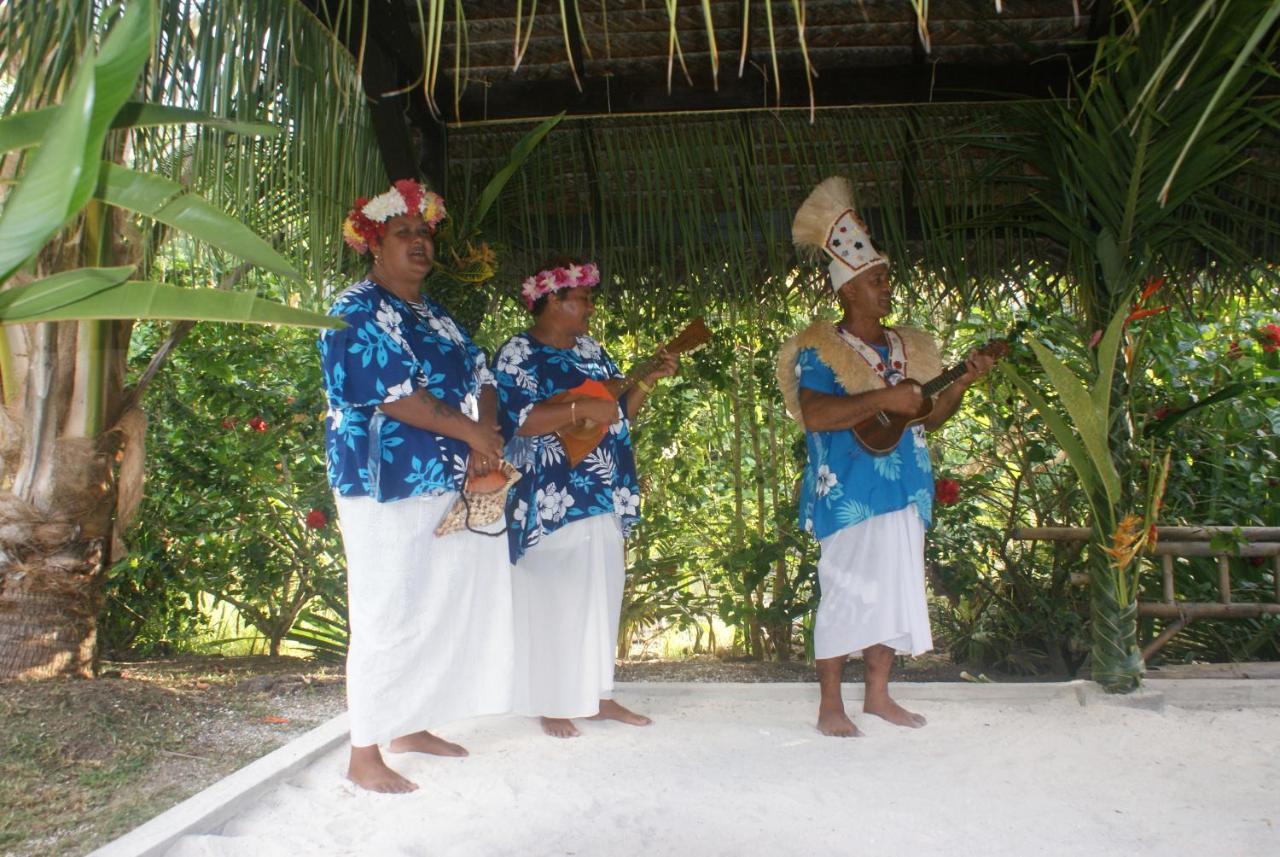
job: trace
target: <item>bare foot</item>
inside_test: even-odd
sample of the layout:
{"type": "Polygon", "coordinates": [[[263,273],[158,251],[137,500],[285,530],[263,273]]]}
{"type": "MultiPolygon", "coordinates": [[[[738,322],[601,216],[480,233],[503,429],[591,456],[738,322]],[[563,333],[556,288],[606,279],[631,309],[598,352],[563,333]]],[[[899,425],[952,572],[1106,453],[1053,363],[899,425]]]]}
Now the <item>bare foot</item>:
{"type": "Polygon", "coordinates": [[[424,730],[394,739],[388,747],[389,751],[397,753],[414,752],[440,756],[457,757],[465,757],[469,755],[468,751],[460,745],[449,742],[424,730]]]}
{"type": "Polygon", "coordinates": [[[909,711],[903,708],[895,701],[886,695],[882,698],[869,698],[864,701],[864,712],[878,716],[893,724],[913,728],[923,727],[927,722],[923,716],[909,711]]]}
{"type": "Polygon", "coordinates": [[[640,726],[650,725],[653,721],[646,716],[634,712],[620,705],[611,699],[601,699],[598,713],[587,719],[594,720],[615,720],[629,725],[640,726]]]}
{"type": "Polygon", "coordinates": [[[577,737],[581,734],[569,718],[554,718],[540,717],[542,728],[544,733],[553,737],[562,738],[570,738],[577,737]]]}
{"type": "Polygon", "coordinates": [[[832,708],[820,707],[819,716],[817,727],[822,734],[834,737],[862,737],[863,734],[847,715],[842,707],[838,708],[832,708]]]}
{"type": "Polygon", "coordinates": [[[365,747],[352,747],[347,775],[349,780],[360,787],[373,792],[389,794],[402,794],[416,791],[419,786],[386,766],[376,744],[365,747]]]}

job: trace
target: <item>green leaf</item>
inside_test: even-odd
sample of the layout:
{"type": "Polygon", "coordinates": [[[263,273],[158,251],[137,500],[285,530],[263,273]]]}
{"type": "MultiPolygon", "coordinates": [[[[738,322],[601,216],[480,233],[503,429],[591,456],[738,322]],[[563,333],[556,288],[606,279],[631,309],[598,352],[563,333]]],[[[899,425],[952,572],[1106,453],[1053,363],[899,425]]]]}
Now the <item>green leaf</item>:
{"type": "Polygon", "coordinates": [[[9,197],[0,220],[0,283],[8,279],[47,239],[87,202],[96,183],[103,142],[110,122],[132,92],[138,76],[150,54],[155,18],[154,4],[148,1],[130,4],[107,37],[96,60],[87,52],[73,83],[30,166],[9,197]]]}
{"type": "Polygon", "coordinates": [[[180,287],[142,281],[129,281],[44,313],[23,317],[23,322],[101,319],[148,319],[234,322],[337,329],[346,325],[340,319],[311,311],[299,309],[260,298],[248,292],[237,292],[218,289],[180,287]]]}
{"type": "Polygon", "coordinates": [[[96,196],[106,203],[133,211],[171,226],[260,267],[297,279],[302,277],[289,262],[249,228],[232,218],[198,195],[187,192],[181,184],[162,177],[139,172],[104,161],[96,196]]]}
{"type": "Polygon", "coordinates": [[[20,182],[13,188],[0,215],[0,283],[6,280],[28,259],[37,252],[44,243],[76,210],[72,205],[74,192],[83,169],[83,159],[94,98],[94,77],[87,65],[77,75],[50,128],[47,141],[34,155],[20,182]]]}
{"type": "MultiPolygon", "coordinates": [[[[269,137],[279,133],[279,127],[264,123],[238,121],[219,117],[203,111],[144,102],[127,102],[111,120],[111,129],[150,127],[191,124],[257,137],[269,137]]],[[[32,147],[38,145],[53,123],[59,107],[52,106],[16,114],[0,120],[0,154],[32,147]]]]}
{"type": "Polygon", "coordinates": [[[95,81],[95,97],[86,146],[81,158],[83,167],[72,202],[73,210],[77,210],[88,201],[97,182],[97,171],[106,134],[116,115],[133,93],[139,76],[149,58],[155,38],[156,12],[154,0],[141,0],[127,5],[123,14],[108,34],[93,66],[95,81]]]}
{"type": "Polygon", "coordinates": [[[132,265],[109,268],[83,268],[57,274],[50,277],[0,292],[0,322],[9,323],[24,321],[31,317],[56,310],[119,285],[126,281],[133,269],[132,265]]]}
{"type": "Polygon", "coordinates": [[[557,115],[549,118],[540,123],[521,139],[513,149],[506,163],[498,169],[486,185],[480,195],[475,206],[469,214],[465,227],[469,230],[477,230],[509,180],[520,168],[540,142],[566,115],[562,112],[557,115]]]}
{"type": "Polygon", "coordinates": [[[1079,477],[1091,506],[1098,495],[1099,483],[1098,473],[1085,449],[1062,415],[1051,407],[1039,391],[1010,364],[1000,363],[997,367],[1023,394],[1029,402],[1042,416],[1079,477]]]}
{"type": "Polygon", "coordinates": [[[1104,334],[1098,344],[1097,356],[1099,373],[1091,392],[1091,398],[1095,413],[1106,415],[1110,410],[1110,399],[1117,355],[1132,298],[1131,294],[1124,299],[1110,321],[1104,334]]]}
{"type": "Polygon", "coordinates": [[[1104,414],[1100,415],[1094,408],[1092,399],[1080,379],[1041,343],[1033,339],[1028,342],[1044,369],[1049,382],[1057,393],[1068,416],[1075,425],[1080,439],[1091,463],[1098,476],[1110,502],[1113,507],[1119,502],[1120,496],[1119,478],[1109,448],[1104,414]]]}

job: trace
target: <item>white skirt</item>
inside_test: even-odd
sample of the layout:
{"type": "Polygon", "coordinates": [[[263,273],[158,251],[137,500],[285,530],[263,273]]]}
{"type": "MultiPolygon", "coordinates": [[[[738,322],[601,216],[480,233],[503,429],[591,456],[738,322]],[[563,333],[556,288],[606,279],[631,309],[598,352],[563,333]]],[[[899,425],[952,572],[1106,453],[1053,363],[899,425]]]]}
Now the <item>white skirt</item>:
{"type": "Polygon", "coordinates": [[[438,496],[412,498],[380,503],[368,497],[335,497],[348,565],[348,603],[351,634],[347,664],[347,693],[352,746],[363,747],[467,717],[509,712],[513,654],[510,569],[506,536],[487,537],[464,531],[437,538],[432,532],[457,495],[453,492],[438,496]]]}
{"type": "Polygon", "coordinates": [[[515,634],[514,712],[525,715],[560,718],[587,717],[598,713],[600,700],[611,696],[625,572],[623,537],[614,515],[597,515],[569,524],[545,537],[523,555],[512,569],[512,588],[515,634]]]}
{"type": "Polygon", "coordinates": [[[892,648],[899,654],[920,655],[933,647],[927,607],[923,561],[924,527],[913,504],[904,509],[874,517],[822,539],[818,572],[821,596],[814,627],[814,657],[820,659],[861,654],[864,648],[879,644],[892,648]]]}

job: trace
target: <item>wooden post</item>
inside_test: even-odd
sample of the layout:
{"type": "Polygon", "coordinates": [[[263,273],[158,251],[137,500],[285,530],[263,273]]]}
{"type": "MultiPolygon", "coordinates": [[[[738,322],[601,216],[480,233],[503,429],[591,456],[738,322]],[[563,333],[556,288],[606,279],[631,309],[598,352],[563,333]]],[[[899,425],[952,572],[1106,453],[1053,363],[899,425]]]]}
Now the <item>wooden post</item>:
{"type": "Polygon", "coordinates": [[[1162,569],[1164,601],[1171,604],[1175,602],[1174,573],[1174,560],[1172,555],[1167,554],[1162,557],[1162,569]]]}
{"type": "Polygon", "coordinates": [[[1220,599],[1223,604],[1231,604],[1231,589],[1229,559],[1226,555],[1219,555],[1218,560],[1220,599]]]}

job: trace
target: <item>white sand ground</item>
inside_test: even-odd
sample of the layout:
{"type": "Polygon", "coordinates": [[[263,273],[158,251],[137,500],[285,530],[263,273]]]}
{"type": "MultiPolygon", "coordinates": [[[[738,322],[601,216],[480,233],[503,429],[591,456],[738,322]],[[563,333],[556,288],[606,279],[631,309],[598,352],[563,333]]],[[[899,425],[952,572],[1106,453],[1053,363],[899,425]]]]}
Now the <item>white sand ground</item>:
{"type": "MultiPolygon", "coordinates": [[[[173,857],[271,857],[275,855],[441,855],[608,855],[984,855],[1280,855],[1280,692],[1214,704],[1214,689],[1147,698],[1155,710],[1116,704],[1066,685],[1023,693],[1024,686],[898,684],[897,695],[930,719],[924,730],[905,730],[864,715],[856,718],[867,737],[840,740],[815,732],[816,685],[620,684],[618,700],[655,717],[655,725],[641,729],[613,723],[584,723],[582,737],[566,741],[544,737],[533,720],[511,717],[468,720],[437,731],[470,747],[467,760],[392,755],[393,764],[423,787],[408,797],[360,793],[344,781],[345,747],[326,754],[223,826],[220,835],[187,836],[168,852],[173,857]]],[[[845,691],[854,711],[860,687],[845,691]]]]}

